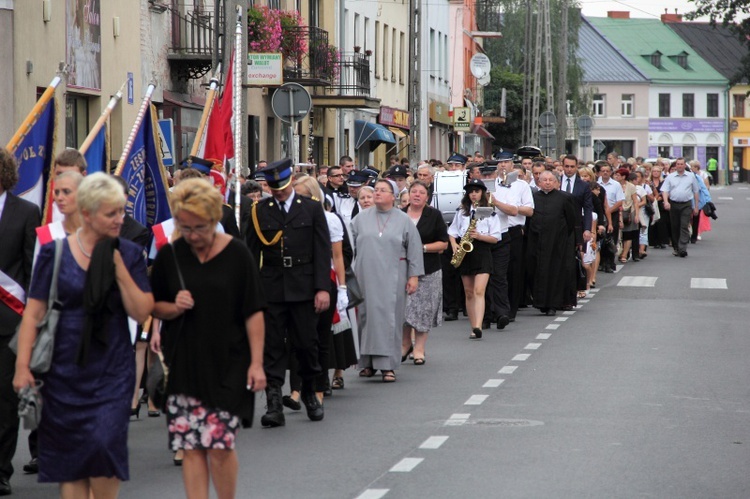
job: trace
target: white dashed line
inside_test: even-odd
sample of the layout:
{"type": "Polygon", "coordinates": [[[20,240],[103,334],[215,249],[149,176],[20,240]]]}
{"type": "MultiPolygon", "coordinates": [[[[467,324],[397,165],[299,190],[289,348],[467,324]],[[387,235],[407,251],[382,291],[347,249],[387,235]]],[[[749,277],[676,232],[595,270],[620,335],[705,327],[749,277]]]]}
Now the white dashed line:
{"type": "Polygon", "coordinates": [[[550,330],[556,330],[559,328],[560,324],[548,324],[545,329],[550,330]]]}
{"type": "Polygon", "coordinates": [[[555,320],[555,322],[564,322],[568,320],[568,317],[557,317],[555,320]]]}
{"type": "Polygon", "coordinates": [[[363,493],[359,495],[356,499],[380,499],[384,497],[389,491],[389,489],[366,489],[363,493]]]}
{"type": "Polygon", "coordinates": [[[728,289],[726,279],[714,278],[691,278],[691,283],[690,287],[693,289],[728,289]]]}
{"type": "Polygon", "coordinates": [[[742,190],[746,190],[750,189],[750,187],[740,187],[737,189],[742,190]]]}
{"type": "Polygon", "coordinates": [[[504,381],[504,379],[489,379],[483,386],[483,388],[496,388],[500,386],[504,381]]]}
{"type": "Polygon", "coordinates": [[[626,276],[621,278],[617,285],[619,287],[655,287],[656,282],[658,278],[649,276],[626,276]]]}
{"type": "Polygon", "coordinates": [[[431,436],[422,443],[419,447],[421,449],[432,449],[430,450],[438,449],[448,440],[449,436],[431,436]]]}
{"type": "Polygon", "coordinates": [[[497,374],[513,374],[515,370],[516,370],[518,366],[505,366],[499,370],[497,374]]]}
{"type": "Polygon", "coordinates": [[[424,460],[424,458],[403,458],[400,462],[393,466],[389,471],[392,472],[410,472],[424,460]]]}
{"type": "Polygon", "coordinates": [[[464,424],[470,418],[470,414],[455,413],[451,415],[449,419],[444,423],[444,426],[460,426],[464,424]]]}
{"type": "Polygon", "coordinates": [[[564,310],[563,315],[569,316],[574,315],[576,311],[575,310],[571,310],[569,311],[565,311],[564,310]]]}
{"type": "Polygon", "coordinates": [[[547,333],[541,333],[537,335],[536,339],[539,340],[545,340],[550,338],[551,336],[551,334],[547,333]]]}
{"type": "Polygon", "coordinates": [[[618,273],[623,267],[624,269],[624,265],[620,264],[618,265],[616,265],[616,267],[614,271],[614,273],[618,273]]]}
{"type": "Polygon", "coordinates": [[[734,198],[730,196],[727,196],[723,197],[718,197],[719,200],[733,200],[734,198]]]}
{"type": "Polygon", "coordinates": [[[541,348],[541,343],[529,343],[523,348],[526,350],[537,350],[540,346],[541,348]]]}
{"type": "Polygon", "coordinates": [[[577,302],[582,304],[587,303],[591,300],[587,299],[580,299],[578,300],[577,301],[577,302]]]}
{"type": "Polygon", "coordinates": [[[481,405],[488,397],[488,395],[484,394],[475,394],[470,397],[464,404],[465,405],[481,405]]]}
{"type": "Polygon", "coordinates": [[[588,293],[597,293],[599,290],[599,288],[592,288],[588,290],[588,293]]]}
{"type": "Polygon", "coordinates": [[[531,354],[516,354],[512,359],[512,361],[525,361],[529,358],[531,354]]]}

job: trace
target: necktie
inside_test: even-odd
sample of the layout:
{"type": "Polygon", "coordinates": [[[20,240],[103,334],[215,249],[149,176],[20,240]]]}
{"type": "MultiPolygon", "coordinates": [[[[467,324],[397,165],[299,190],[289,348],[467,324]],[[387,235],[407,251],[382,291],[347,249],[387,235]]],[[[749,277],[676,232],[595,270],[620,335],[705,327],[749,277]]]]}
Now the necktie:
{"type": "Polygon", "coordinates": [[[280,201],[279,204],[281,211],[284,214],[286,214],[285,201],[280,201]]]}
{"type": "Polygon", "coordinates": [[[570,177],[567,177],[567,182],[566,191],[567,193],[571,193],[572,192],[571,185],[571,181],[570,177]]]}

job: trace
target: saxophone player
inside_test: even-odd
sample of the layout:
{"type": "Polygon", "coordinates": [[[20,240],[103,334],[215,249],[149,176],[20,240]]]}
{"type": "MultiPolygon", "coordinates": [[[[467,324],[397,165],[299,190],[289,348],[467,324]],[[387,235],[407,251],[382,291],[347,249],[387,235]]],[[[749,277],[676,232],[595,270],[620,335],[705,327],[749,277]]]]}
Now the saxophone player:
{"type": "Polygon", "coordinates": [[[465,186],[461,206],[457,211],[448,230],[455,263],[461,262],[458,268],[462,281],[466,297],[466,309],[472,331],[470,335],[470,339],[480,339],[482,335],[482,327],[485,305],[485,292],[492,269],[492,259],[491,248],[501,239],[503,230],[502,222],[494,211],[491,216],[479,220],[475,213],[476,208],[490,206],[487,188],[482,180],[472,178],[465,186]]]}

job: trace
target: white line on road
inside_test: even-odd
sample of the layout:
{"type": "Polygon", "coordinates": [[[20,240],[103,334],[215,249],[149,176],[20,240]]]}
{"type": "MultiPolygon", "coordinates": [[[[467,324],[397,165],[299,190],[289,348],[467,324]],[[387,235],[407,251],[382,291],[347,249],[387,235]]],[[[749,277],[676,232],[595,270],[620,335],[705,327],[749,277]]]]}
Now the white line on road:
{"type": "Polygon", "coordinates": [[[497,374],[512,374],[516,370],[518,366],[505,366],[499,370],[497,374]]]}
{"type": "Polygon", "coordinates": [[[718,197],[719,200],[733,200],[734,198],[730,196],[727,196],[723,197],[718,197]]]}
{"type": "Polygon", "coordinates": [[[471,414],[456,413],[456,414],[451,415],[449,419],[445,421],[444,426],[459,426],[463,425],[467,421],[471,414]]]}
{"type": "Polygon", "coordinates": [[[530,354],[517,354],[510,360],[515,361],[525,361],[532,355],[530,354]]]}
{"type": "Polygon", "coordinates": [[[500,386],[504,381],[504,379],[490,379],[482,386],[485,388],[496,388],[500,386]]]}
{"type": "Polygon", "coordinates": [[[548,324],[545,329],[550,330],[556,330],[559,328],[560,324],[548,324]]]}
{"type": "Polygon", "coordinates": [[[537,350],[540,346],[541,348],[541,343],[529,343],[523,348],[526,350],[537,350]]]}
{"type": "Polygon", "coordinates": [[[438,449],[448,440],[449,436],[431,436],[422,443],[419,447],[421,449],[438,449]]]}
{"type": "Polygon", "coordinates": [[[558,322],[564,322],[568,320],[568,317],[558,317],[553,321],[558,322]]]}
{"type": "Polygon", "coordinates": [[[587,299],[580,299],[576,301],[579,303],[587,303],[591,300],[587,299]]]}
{"type": "Polygon", "coordinates": [[[644,276],[626,276],[621,278],[617,285],[619,287],[654,287],[658,277],[644,276]]]}
{"type": "Polygon", "coordinates": [[[693,289],[728,289],[726,279],[714,278],[691,278],[691,283],[690,287],[693,289]]]}
{"type": "Polygon", "coordinates": [[[550,338],[551,336],[551,334],[547,333],[541,333],[537,335],[536,339],[541,340],[545,340],[550,338]]]}
{"type": "Polygon", "coordinates": [[[384,497],[389,491],[389,489],[366,489],[363,493],[359,495],[356,499],[380,499],[384,497]]]}
{"type": "Polygon", "coordinates": [[[424,460],[424,458],[403,458],[400,462],[393,466],[389,471],[392,472],[410,472],[424,460]]]}
{"type": "Polygon", "coordinates": [[[587,291],[590,293],[597,293],[599,290],[599,288],[592,288],[587,291]]]}
{"type": "Polygon", "coordinates": [[[475,394],[470,397],[464,404],[465,405],[481,405],[488,397],[488,395],[484,394],[475,394]]]}
{"type": "Polygon", "coordinates": [[[750,189],[750,187],[740,187],[737,189],[742,190],[746,190],[750,189]]]}
{"type": "Polygon", "coordinates": [[[576,311],[575,310],[571,310],[569,311],[565,311],[564,310],[563,315],[570,316],[574,314],[575,314],[576,311]]]}
{"type": "Polygon", "coordinates": [[[618,273],[623,267],[624,269],[624,265],[620,264],[618,265],[616,265],[616,267],[614,271],[614,273],[618,273]]]}

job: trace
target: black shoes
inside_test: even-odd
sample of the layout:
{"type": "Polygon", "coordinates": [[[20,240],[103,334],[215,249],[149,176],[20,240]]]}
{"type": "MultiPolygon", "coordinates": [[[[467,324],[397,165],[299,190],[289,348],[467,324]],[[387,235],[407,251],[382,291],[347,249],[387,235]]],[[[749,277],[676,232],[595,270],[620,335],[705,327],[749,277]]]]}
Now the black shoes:
{"type": "Polygon", "coordinates": [[[1,477],[0,478],[0,496],[7,496],[12,494],[12,489],[9,482],[9,479],[1,477]]]}
{"type": "Polygon", "coordinates": [[[267,405],[267,412],[261,418],[261,423],[263,427],[279,427],[285,425],[285,418],[283,412],[282,396],[281,387],[273,385],[269,385],[266,389],[267,405]]]}
{"type": "Polygon", "coordinates": [[[458,316],[457,311],[451,310],[452,311],[447,311],[445,317],[445,321],[454,321],[458,320],[458,316]]]}
{"type": "Polygon", "coordinates": [[[284,395],[282,398],[282,402],[283,406],[295,411],[297,411],[301,410],[301,404],[299,401],[295,400],[289,395],[284,395]]]}
{"type": "Polygon", "coordinates": [[[482,337],[482,329],[480,328],[473,328],[471,333],[470,335],[470,339],[481,339],[482,337]]]}
{"type": "Polygon", "coordinates": [[[679,254],[680,257],[683,258],[687,257],[688,256],[688,252],[686,251],[681,251],[679,254]]]}
{"type": "Polygon", "coordinates": [[[510,322],[510,318],[505,315],[503,315],[498,318],[497,323],[497,329],[500,330],[504,329],[510,322]]]}
{"type": "Polygon", "coordinates": [[[306,408],[308,418],[312,421],[321,421],[324,417],[324,410],[323,406],[318,399],[314,391],[310,390],[303,390],[302,395],[302,401],[306,408]]]}
{"type": "Polygon", "coordinates": [[[402,363],[406,361],[408,359],[409,355],[413,353],[414,348],[413,345],[410,345],[410,346],[406,353],[402,355],[401,360],[402,363]]]}
{"type": "Polygon", "coordinates": [[[491,326],[491,321],[487,320],[483,320],[481,329],[486,330],[484,329],[489,329],[491,326]]]}
{"type": "Polygon", "coordinates": [[[24,465],[22,469],[23,469],[24,473],[29,474],[37,474],[39,470],[38,461],[36,457],[31,459],[28,463],[24,465]]]}
{"type": "Polygon", "coordinates": [[[549,316],[555,316],[556,314],[556,309],[552,308],[540,308],[540,312],[544,315],[549,316]]]}

